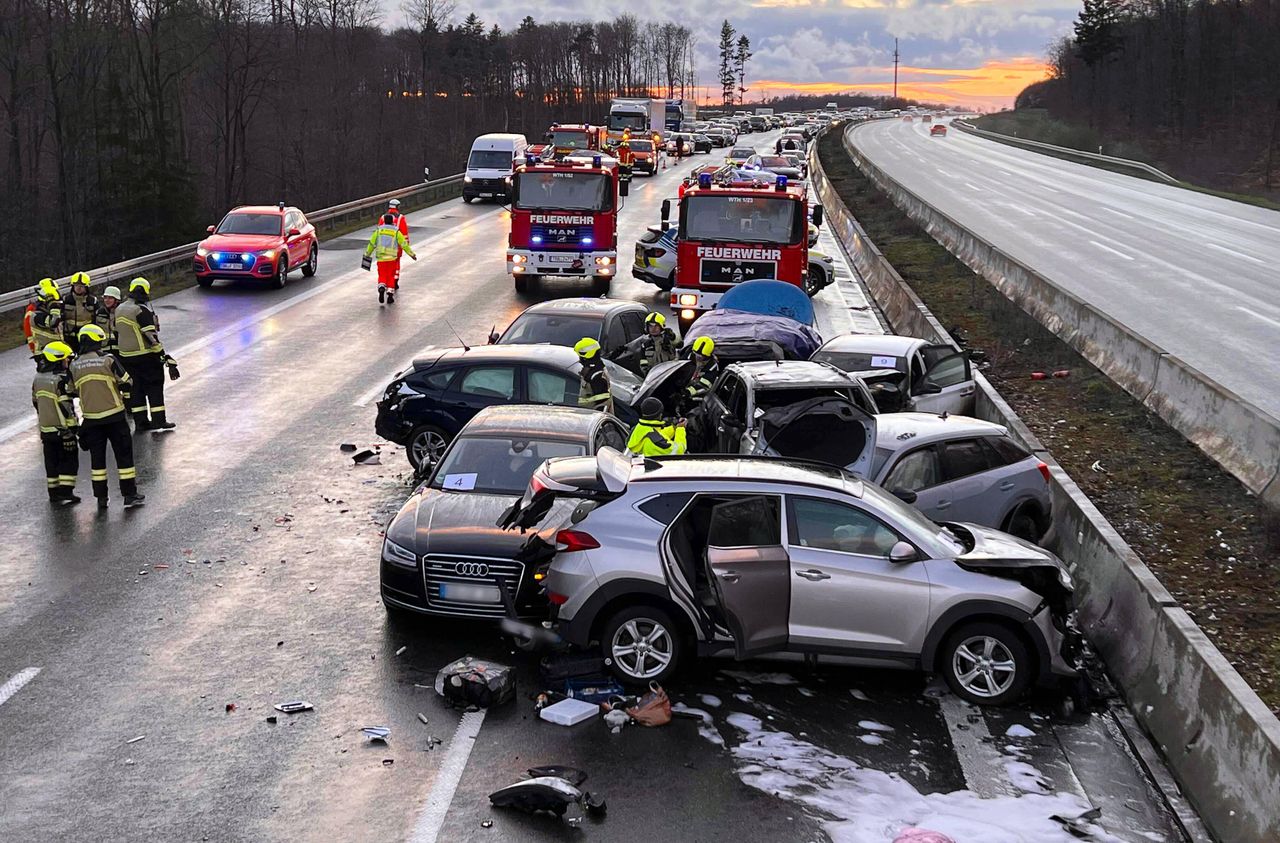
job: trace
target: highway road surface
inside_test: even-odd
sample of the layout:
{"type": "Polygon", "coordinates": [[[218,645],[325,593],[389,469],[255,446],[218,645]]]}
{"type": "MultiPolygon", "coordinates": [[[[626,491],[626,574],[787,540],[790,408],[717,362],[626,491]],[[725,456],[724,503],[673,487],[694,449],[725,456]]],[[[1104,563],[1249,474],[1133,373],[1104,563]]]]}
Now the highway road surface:
{"type": "MultiPolygon", "coordinates": [[[[5,540],[0,546],[0,840],[377,840],[889,840],[908,823],[950,827],[958,842],[1074,841],[1050,815],[1074,816],[1096,804],[1110,841],[1178,840],[1170,819],[1106,712],[1061,714],[1050,697],[1000,711],[978,712],[913,673],[727,661],[702,663],[670,687],[674,700],[701,713],[659,729],[630,727],[615,736],[599,721],[568,729],[537,721],[526,695],[537,690],[535,657],[516,652],[492,626],[453,622],[404,624],[388,621],[377,592],[380,530],[410,492],[408,466],[399,448],[385,447],[379,466],[355,466],[339,445],[374,443],[372,397],[417,350],[432,344],[478,343],[534,300],[586,292],[573,281],[545,282],[521,297],[504,271],[506,213],[496,206],[453,201],[410,215],[411,237],[422,260],[405,263],[403,293],[394,306],[378,306],[373,277],[357,268],[366,231],[323,245],[319,274],[280,291],[223,286],[183,291],[157,300],[166,341],[184,371],[166,400],[176,433],[135,437],[143,509],[49,508],[29,402],[30,362],[20,350],[1,355],[0,477],[5,540]],[[546,762],[579,766],[608,801],[608,817],[580,825],[492,810],[486,795],[546,762]],[[466,715],[445,707],[430,688],[437,669],[466,652],[514,664],[520,675],[515,703],[466,715]],[[313,702],[312,712],[278,716],[272,705],[297,698],[313,702]],[[359,730],[372,724],[391,727],[389,745],[369,744],[359,730]]],[[[878,330],[878,318],[829,233],[821,244],[838,259],[840,281],[817,298],[822,331],[878,330]]],[[[619,252],[623,257],[692,162],[637,185],[624,210],[619,252]]],[[[662,305],[665,296],[625,275],[613,282],[616,296],[662,305]]],[[[79,491],[89,497],[84,463],[79,491]]]]}
{"type": "Polygon", "coordinates": [[[1273,211],[1071,162],[952,130],[945,138],[930,138],[927,124],[879,121],[848,129],[858,149],[895,180],[984,239],[1272,415],[1280,418],[1280,298],[1277,294],[1277,269],[1280,265],[1280,212],[1273,211]]]}

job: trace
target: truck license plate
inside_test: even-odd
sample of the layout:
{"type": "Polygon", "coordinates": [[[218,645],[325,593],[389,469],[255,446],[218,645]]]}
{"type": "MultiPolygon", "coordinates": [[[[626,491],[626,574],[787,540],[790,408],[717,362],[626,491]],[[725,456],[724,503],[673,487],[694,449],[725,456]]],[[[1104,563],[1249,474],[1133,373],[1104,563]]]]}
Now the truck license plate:
{"type": "Polygon", "coordinates": [[[575,258],[572,256],[567,256],[553,255],[549,257],[548,262],[556,264],[570,264],[574,262],[575,258]]]}

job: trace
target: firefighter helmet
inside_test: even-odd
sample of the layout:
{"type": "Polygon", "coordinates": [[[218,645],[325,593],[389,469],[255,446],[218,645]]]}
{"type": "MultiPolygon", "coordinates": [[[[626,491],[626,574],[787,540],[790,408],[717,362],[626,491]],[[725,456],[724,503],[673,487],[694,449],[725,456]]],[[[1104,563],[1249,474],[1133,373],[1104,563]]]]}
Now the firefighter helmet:
{"type": "Polygon", "coordinates": [[[59,362],[67,359],[72,356],[73,352],[70,346],[63,342],[59,341],[54,341],[45,345],[42,351],[44,358],[50,362],[59,362]]]}
{"type": "Polygon", "coordinates": [[[666,319],[663,314],[656,312],[651,312],[645,316],[645,324],[656,324],[665,328],[666,319]]]}
{"type": "Polygon", "coordinates": [[[90,276],[88,272],[81,271],[74,273],[71,277],[71,285],[74,286],[80,284],[87,286],[89,286],[91,282],[90,276]]]}
{"type": "Polygon", "coordinates": [[[97,343],[105,342],[107,338],[105,331],[100,326],[93,324],[89,324],[80,328],[77,334],[78,339],[82,342],[97,343]]]}
{"type": "Polygon", "coordinates": [[[601,347],[598,341],[589,337],[585,337],[580,340],[574,345],[574,349],[581,358],[589,360],[597,356],[601,347]]]}
{"type": "Polygon", "coordinates": [[[710,337],[704,336],[700,336],[693,341],[692,350],[696,353],[705,357],[710,357],[714,351],[715,343],[710,337]]]}
{"type": "Polygon", "coordinates": [[[53,299],[60,299],[60,293],[56,283],[52,278],[47,277],[40,280],[38,284],[38,292],[41,297],[53,299]]]}
{"type": "Polygon", "coordinates": [[[133,279],[129,285],[129,292],[131,293],[136,290],[141,289],[145,293],[149,294],[151,287],[150,283],[145,277],[139,276],[133,279]]]}

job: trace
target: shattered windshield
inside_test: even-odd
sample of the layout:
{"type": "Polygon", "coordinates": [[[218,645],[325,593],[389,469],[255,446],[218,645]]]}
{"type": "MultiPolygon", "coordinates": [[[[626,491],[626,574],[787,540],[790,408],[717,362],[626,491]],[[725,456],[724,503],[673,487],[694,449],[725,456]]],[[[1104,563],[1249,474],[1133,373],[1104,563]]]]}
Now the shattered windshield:
{"type": "Polygon", "coordinates": [[[765,412],[780,407],[788,406],[816,398],[841,397],[853,402],[852,390],[847,388],[825,387],[827,388],[800,388],[757,390],[754,396],[756,408],[765,412]]]}

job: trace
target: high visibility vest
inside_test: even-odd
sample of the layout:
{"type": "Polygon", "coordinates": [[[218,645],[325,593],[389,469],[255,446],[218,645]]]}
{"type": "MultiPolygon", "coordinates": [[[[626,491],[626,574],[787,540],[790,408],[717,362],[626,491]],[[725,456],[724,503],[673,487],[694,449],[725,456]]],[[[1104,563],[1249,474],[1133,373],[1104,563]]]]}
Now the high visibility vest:
{"type": "Polygon", "coordinates": [[[73,291],[65,300],[65,326],[68,337],[72,337],[83,326],[94,323],[94,316],[99,303],[98,299],[90,293],[83,296],[76,296],[73,291]]]}
{"type": "Polygon", "coordinates": [[[116,326],[115,313],[99,300],[93,319],[94,323],[103,329],[107,336],[106,342],[102,345],[102,350],[114,354],[118,349],[118,342],[116,334],[116,326]]]}
{"type": "Polygon", "coordinates": [[[412,256],[414,255],[407,239],[397,226],[384,224],[379,226],[372,235],[365,251],[366,255],[372,254],[377,262],[394,261],[399,257],[400,248],[412,256]]]}
{"type": "Polygon", "coordinates": [[[49,299],[38,302],[32,318],[32,339],[34,343],[33,353],[40,353],[46,345],[51,342],[63,340],[63,330],[62,326],[63,312],[63,305],[60,299],[49,299]]]}
{"type": "Polygon", "coordinates": [[[158,329],[154,322],[154,316],[149,307],[128,298],[117,306],[115,314],[118,353],[123,357],[129,358],[152,354],[163,354],[164,350],[158,336],[158,329]],[[149,320],[142,319],[144,312],[150,316],[149,320]],[[148,320],[153,324],[142,324],[148,320]]]}
{"type": "Polygon", "coordinates": [[[679,455],[687,452],[687,433],[685,428],[668,424],[661,420],[651,420],[641,419],[632,432],[626,448],[633,454],[648,456],[679,455]]]}
{"type": "Polygon", "coordinates": [[[67,374],[62,371],[38,371],[33,382],[32,390],[33,402],[37,411],[40,433],[55,433],[76,427],[77,423],[72,398],[68,392],[67,374]]]}
{"type": "Polygon", "coordinates": [[[70,372],[75,391],[79,396],[82,416],[87,424],[108,419],[117,413],[123,414],[125,407],[120,388],[122,382],[129,383],[128,374],[120,375],[116,369],[118,365],[113,357],[96,352],[89,352],[78,357],[71,363],[70,372]]]}
{"type": "Polygon", "coordinates": [[[613,412],[613,403],[608,376],[602,365],[598,367],[584,368],[580,376],[579,406],[611,413],[613,412]]]}

